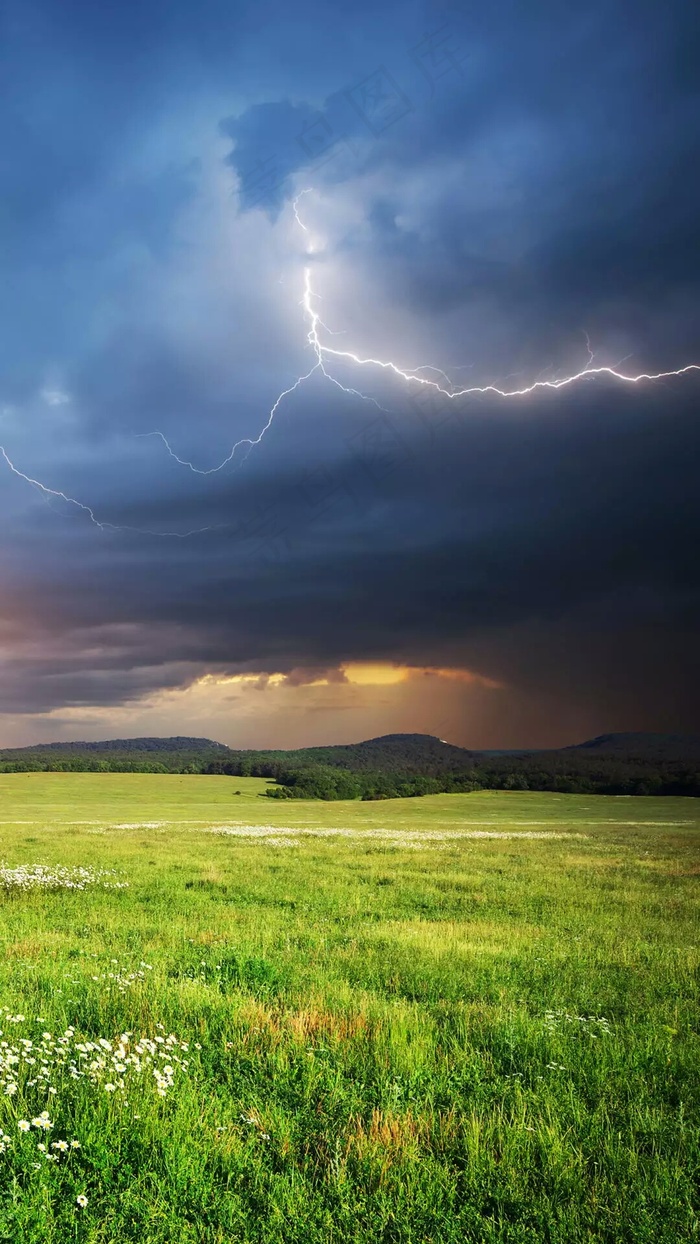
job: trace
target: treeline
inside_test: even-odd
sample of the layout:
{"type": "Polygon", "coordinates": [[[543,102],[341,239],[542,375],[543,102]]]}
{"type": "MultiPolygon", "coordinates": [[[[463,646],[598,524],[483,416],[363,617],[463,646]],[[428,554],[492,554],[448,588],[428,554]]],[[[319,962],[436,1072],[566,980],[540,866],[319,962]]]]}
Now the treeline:
{"type": "Polygon", "coordinates": [[[447,779],[420,774],[408,775],[366,771],[354,772],[331,766],[318,765],[302,769],[283,771],[276,776],[275,781],[265,792],[268,797],[279,799],[368,800],[415,797],[446,792],[471,791],[478,788],[470,777],[447,779]]]}
{"type": "Polygon", "coordinates": [[[282,760],[268,760],[260,758],[257,762],[217,762],[209,766],[209,772],[266,778],[271,784],[264,794],[274,799],[368,800],[414,797],[449,792],[468,792],[479,788],[470,773],[446,775],[408,774],[403,772],[353,771],[332,765],[306,764],[291,766],[282,760]]]}
{"type": "Polygon", "coordinates": [[[0,749],[0,772],[133,772],[156,773],[203,773],[211,762],[218,758],[232,754],[227,746],[210,739],[190,736],[175,736],[170,738],[154,737],[40,744],[22,748],[0,749]]]}
{"type": "Polygon", "coordinates": [[[700,766],[681,764],[670,764],[662,768],[655,768],[648,764],[614,758],[604,762],[596,761],[587,766],[576,764],[568,767],[556,757],[549,763],[540,757],[533,758],[531,762],[508,766],[496,765],[477,766],[472,773],[473,779],[481,789],[548,791],[558,793],[628,795],[638,796],[651,795],[700,797],[700,766]]]}
{"type": "Polygon", "coordinates": [[[231,749],[226,745],[205,737],[191,736],[173,736],[167,737],[146,736],[140,737],[85,741],[64,741],[31,745],[26,747],[1,749],[0,755],[4,758],[20,757],[27,754],[37,755],[49,753],[69,754],[78,752],[83,753],[113,753],[128,754],[136,752],[177,753],[189,753],[199,755],[204,752],[211,753],[229,753],[231,749]]]}
{"type": "Polygon", "coordinates": [[[0,752],[0,772],[119,772],[198,774],[260,777],[268,780],[267,797],[280,799],[371,800],[479,790],[544,791],[584,794],[700,796],[700,756],[690,751],[686,757],[661,754],[662,748],[644,756],[584,747],[521,753],[477,753],[458,748],[428,736],[391,736],[354,745],[286,751],[235,751],[208,740],[193,739],[113,741],[109,744],[48,746],[0,752]]]}
{"type": "Polygon", "coordinates": [[[634,795],[669,795],[700,796],[700,767],[676,762],[657,769],[640,760],[574,756],[551,752],[518,756],[495,756],[476,761],[458,771],[451,769],[430,773],[408,773],[403,770],[392,771],[351,770],[334,765],[303,762],[289,763],[289,754],[244,754],[242,759],[210,762],[205,772],[265,778],[273,782],[265,794],[272,798],[315,799],[379,799],[484,790],[546,791],[559,793],[634,795]]]}
{"type": "Polygon", "coordinates": [[[41,752],[34,753],[26,752],[21,756],[0,755],[0,773],[25,772],[85,772],[196,773],[205,773],[215,753],[158,752],[145,750],[141,753],[112,753],[106,754],[94,751],[85,754],[74,752],[68,754],[41,752]]]}

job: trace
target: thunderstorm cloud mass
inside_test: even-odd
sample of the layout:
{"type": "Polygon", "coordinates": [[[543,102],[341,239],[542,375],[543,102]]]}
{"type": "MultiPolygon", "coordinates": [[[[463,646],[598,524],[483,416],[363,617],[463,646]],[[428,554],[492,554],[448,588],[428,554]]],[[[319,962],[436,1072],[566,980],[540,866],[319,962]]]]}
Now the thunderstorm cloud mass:
{"type": "Polygon", "coordinates": [[[558,746],[608,731],[699,729],[700,197],[700,18],[686,1],[456,5],[352,1],[347,5],[129,0],[107,8],[80,0],[7,0],[0,15],[2,79],[0,406],[0,745],[145,734],[203,734],[237,746],[299,746],[415,730],[474,747],[558,746]]]}

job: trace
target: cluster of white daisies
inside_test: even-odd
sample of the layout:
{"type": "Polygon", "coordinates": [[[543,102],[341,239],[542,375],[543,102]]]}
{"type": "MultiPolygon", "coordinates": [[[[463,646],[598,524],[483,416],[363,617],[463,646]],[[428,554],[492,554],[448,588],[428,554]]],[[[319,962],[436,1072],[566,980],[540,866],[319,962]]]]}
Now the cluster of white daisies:
{"type": "MultiPolygon", "coordinates": [[[[186,1073],[189,1063],[185,1056],[190,1046],[174,1034],[134,1037],[133,1032],[124,1032],[116,1039],[101,1037],[91,1040],[79,1040],[72,1025],[57,1037],[46,1031],[36,1038],[14,1035],[9,1042],[0,1030],[0,1093],[10,1097],[32,1090],[52,1096],[58,1095],[57,1082],[64,1088],[72,1081],[88,1081],[110,1093],[118,1093],[126,1089],[130,1083],[147,1077],[155,1082],[157,1094],[164,1097],[178,1073],[186,1073]]],[[[5,1012],[5,1022],[13,1025],[23,1023],[25,1017],[5,1012]]]]}
{"type": "MultiPolygon", "coordinates": [[[[117,1038],[80,1038],[72,1025],[56,1036],[47,1031],[36,1031],[36,1026],[46,1024],[40,1016],[32,1024],[22,1015],[0,1006],[0,1021],[8,1032],[0,1031],[0,1103],[5,1099],[3,1112],[6,1131],[0,1128],[0,1155],[23,1152],[34,1170],[49,1164],[74,1160],[82,1147],[79,1139],[55,1137],[53,1118],[64,1104],[70,1107],[73,1091],[82,1083],[128,1105],[129,1095],[138,1088],[164,1098],[173,1087],[177,1077],[187,1073],[189,1045],[158,1023],[156,1036],[136,1036],[131,1031],[122,1032],[117,1038]],[[46,1101],[52,1108],[37,1109],[46,1101]],[[35,1115],[28,1107],[35,1104],[35,1115]]],[[[84,1209],[89,1201],[82,1192],[76,1199],[77,1206],[84,1209]]]]}
{"type": "Polygon", "coordinates": [[[98,885],[105,889],[118,890],[128,888],[128,882],[113,880],[116,875],[113,870],[95,869],[84,867],[67,867],[55,865],[50,866],[41,864],[12,866],[0,862],[0,888],[8,894],[22,893],[36,891],[83,890],[92,885],[98,885]]]}

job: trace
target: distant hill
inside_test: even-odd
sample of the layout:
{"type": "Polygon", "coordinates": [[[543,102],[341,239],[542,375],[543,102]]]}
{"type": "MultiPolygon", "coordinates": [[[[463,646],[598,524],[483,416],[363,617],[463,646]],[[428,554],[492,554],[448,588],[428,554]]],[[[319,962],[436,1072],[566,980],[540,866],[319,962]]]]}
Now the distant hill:
{"type": "Polygon", "coordinates": [[[352,744],[308,748],[277,754],[303,761],[327,764],[357,772],[376,770],[405,773],[435,773],[462,771],[473,764],[479,753],[468,750],[427,734],[390,734],[352,744]]]}
{"type": "Polygon", "coordinates": [[[389,734],[357,743],[290,750],[233,749],[208,738],[184,736],[44,744],[0,751],[0,771],[55,771],[185,773],[265,777],[273,783],[267,793],[276,797],[340,799],[345,798],[377,798],[479,789],[546,790],[573,793],[700,795],[700,737],[689,735],[628,733],[603,735],[566,748],[532,751],[477,751],[459,747],[428,734],[389,734]]]}
{"type": "Polygon", "coordinates": [[[38,744],[27,747],[0,750],[0,771],[43,771],[203,772],[213,760],[232,755],[228,746],[206,738],[183,736],[164,738],[152,737],[38,744]]]}
{"type": "Polygon", "coordinates": [[[683,759],[700,758],[700,735],[628,732],[622,733],[604,734],[562,750],[569,751],[580,751],[585,750],[590,753],[623,755],[631,757],[647,758],[676,758],[683,759]]]}
{"type": "Polygon", "coordinates": [[[227,753],[230,749],[226,745],[206,738],[184,736],[162,737],[145,737],[89,741],[57,742],[31,745],[27,747],[1,750],[0,755],[5,756],[26,754],[30,752],[36,754],[55,752],[183,752],[219,750],[227,753]]]}
{"type": "Polygon", "coordinates": [[[685,742],[682,736],[652,736],[646,748],[639,734],[627,746],[619,736],[606,736],[569,748],[533,751],[481,752],[458,747],[430,735],[394,734],[348,745],[300,749],[293,751],[234,751],[211,762],[206,771],[267,777],[278,784],[267,793],[276,797],[373,798],[479,789],[536,790],[576,793],[691,795],[700,795],[700,758],[692,743],[685,742]]]}

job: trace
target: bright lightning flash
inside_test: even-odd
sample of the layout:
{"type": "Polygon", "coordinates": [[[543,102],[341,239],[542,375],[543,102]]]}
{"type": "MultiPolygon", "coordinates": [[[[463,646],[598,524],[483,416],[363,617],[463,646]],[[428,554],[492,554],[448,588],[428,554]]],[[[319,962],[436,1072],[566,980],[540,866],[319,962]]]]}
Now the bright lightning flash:
{"type": "MultiPolygon", "coordinates": [[[[390,359],[366,356],[325,344],[321,334],[336,336],[324,323],[314,305],[320,296],[312,287],[312,268],[304,267],[301,305],[308,325],[307,342],[315,356],[315,364],[278,395],[259,434],[253,438],[243,438],[234,444],[225,458],[215,467],[201,468],[177,455],[161,430],[139,435],[160,438],[172,459],[197,474],[210,475],[219,472],[231,462],[240,448],[248,446],[243,461],[261,441],[270,428],[281,403],[317,373],[349,396],[358,397],[384,410],[374,398],[344,384],[328,371],[328,367],[334,360],[359,368],[376,368],[389,373],[408,384],[429,388],[452,400],[490,394],[503,399],[524,397],[543,389],[557,390],[605,375],[625,385],[659,381],[700,371],[700,364],[688,364],[678,369],[652,373],[629,374],[619,370],[619,366],[593,366],[594,357],[589,337],[585,333],[588,358],[587,364],[577,372],[555,379],[539,379],[520,388],[502,388],[495,384],[456,387],[445,372],[434,366],[425,364],[410,368],[402,367],[390,359]]],[[[118,530],[181,538],[223,528],[226,524],[180,532],[156,532],[99,521],[92,508],[58,490],[52,489],[18,469],[10,459],[4,447],[0,446],[0,453],[12,472],[39,490],[49,502],[56,497],[85,513],[92,524],[102,530],[118,530]]],[[[312,192],[310,188],[301,191],[292,204],[295,221],[306,236],[306,254],[311,257],[317,250],[311,231],[300,215],[299,206],[301,199],[312,192]]]]}
{"type": "MultiPolygon", "coordinates": [[[[312,268],[306,265],[303,275],[304,286],[301,304],[308,324],[307,341],[316,356],[316,362],[307,373],[301,376],[277,398],[259,435],[254,439],[245,438],[234,444],[230,452],[218,465],[207,469],[198,468],[193,463],[177,456],[160,430],[143,435],[160,437],[172,458],[197,474],[209,475],[218,472],[231,462],[240,446],[247,445],[251,449],[258,445],[270,427],[282,400],[317,372],[345,393],[370,402],[384,410],[374,398],[340,382],[326,367],[335,359],[359,367],[373,367],[387,371],[409,384],[427,387],[451,400],[489,394],[505,399],[527,396],[541,389],[562,389],[584,380],[607,376],[627,384],[658,381],[700,371],[700,364],[689,364],[679,369],[653,373],[628,374],[619,370],[619,365],[593,366],[594,355],[589,336],[585,333],[588,360],[585,366],[575,373],[557,379],[537,379],[525,387],[506,389],[493,384],[456,387],[445,372],[433,365],[425,364],[410,368],[401,367],[391,360],[365,356],[325,344],[320,334],[337,335],[325,325],[314,305],[320,295],[312,288],[312,268]],[[440,378],[434,379],[421,374],[428,371],[440,378]]],[[[313,192],[308,188],[301,191],[292,204],[294,219],[307,238],[306,253],[311,256],[317,249],[309,228],[302,218],[299,209],[301,198],[313,192]]]]}

